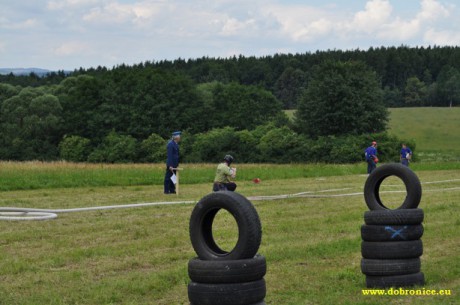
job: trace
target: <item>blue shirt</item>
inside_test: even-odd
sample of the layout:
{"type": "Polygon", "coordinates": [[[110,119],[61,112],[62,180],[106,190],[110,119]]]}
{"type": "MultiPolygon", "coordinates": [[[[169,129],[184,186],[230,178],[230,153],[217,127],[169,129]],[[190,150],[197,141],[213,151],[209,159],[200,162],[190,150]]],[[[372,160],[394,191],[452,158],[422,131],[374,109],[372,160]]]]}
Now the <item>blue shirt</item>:
{"type": "Polygon", "coordinates": [[[401,156],[401,158],[406,159],[407,159],[407,154],[412,155],[412,152],[410,148],[408,147],[404,148],[402,148],[400,152],[401,156]]]}
{"type": "Polygon", "coordinates": [[[365,150],[365,154],[366,160],[369,160],[373,158],[373,157],[377,155],[377,149],[375,147],[371,146],[369,147],[365,150]]]}
{"type": "Polygon", "coordinates": [[[177,168],[179,164],[179,146],[175,141],[171,140],[170,140],[167,145],[167,159],[166,164],[168,168],[170,167],[177,168]]]}

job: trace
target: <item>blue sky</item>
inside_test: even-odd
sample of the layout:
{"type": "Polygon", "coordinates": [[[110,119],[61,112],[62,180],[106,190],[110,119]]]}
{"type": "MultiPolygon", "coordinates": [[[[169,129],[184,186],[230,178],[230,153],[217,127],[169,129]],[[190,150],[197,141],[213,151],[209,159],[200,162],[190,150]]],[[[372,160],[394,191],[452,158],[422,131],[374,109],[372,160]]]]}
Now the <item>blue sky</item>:
{"type": "Polygon", "coordinates": [[[103,65],[110,67],[122,63],[132,64],[148,60],[183,58],[193,58],[205,56],[224,57],[241,54],[246,55],[267,55],[277,53],[295,53],[327,49],[365,49],[371,46],[397,46],[403,44],[412,46],[443,45],[460,45],[460,2],[453,0],[362,0],[354,1],[251,0],[103,0],[0,0],[0,67],[38,67],[50,69],[70,69],[103,65]]]}

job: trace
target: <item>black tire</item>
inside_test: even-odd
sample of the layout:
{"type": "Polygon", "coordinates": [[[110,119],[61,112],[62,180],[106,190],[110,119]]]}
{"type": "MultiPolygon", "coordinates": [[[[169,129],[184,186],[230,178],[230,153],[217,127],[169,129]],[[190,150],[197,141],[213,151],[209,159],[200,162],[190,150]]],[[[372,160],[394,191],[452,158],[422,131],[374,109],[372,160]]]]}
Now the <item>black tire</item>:
{"type": "Polygon", "coordinates": [[[405,199],[398,209],[414,209],[418,207],[421,199],[422,191],[420,181],[415,173],[407,167],[397,163],[386,164],[379,167],[372,172],[367,178],[364,189],[364,195],[366,203],[370,210],[386,210],[388,209],[381,200],[379,193],[380,186],[384,179],[390,176],[397,176],[404,182],[407,194],[405,199]]]}
{"type": "Polygon", "coordinates": [[[207,195],[198,202],[193,211],[190,220],[190,236],[192,245],[199,258],[203,260],[233,260],[253,258],[256,254],[260,246],[262,233],[260,220],[256,210],[250,201],[240,194],[232,192],[218,192],[207,195]],[[229,252],[225,251],[218,246],[213,238],[212,225],[215,216],[220,209],[224,209],[234,216],[237,223],[239,232],[238,240],[234,248],[229,252]]]}
{"type": "Polygon", "coordinates": [[[222,283],[237,283],[255,281],[262,279],[266,273],[266,260],[264,256],[258,255],[251,259],[217,261],[201,260],[197,258],[194,258],[189,261],[188,268],[189,277],[192,281],[200,283],[209,283],[213,284],[222,283]]]}
{"type": "Polygon", "coordinates": [[[361,230],[361,234],[362,240],[374,242],[375,241],[394,241],[413,240],[417,240],[421,238],[424,232],[423,225],[362,225],[361,230]]]}
{"type": "Polygon", "coordinates": [[[366,286],[369,288],[378,288],[399,287],[404,287],[418,285],[425,285],[424,274],[421,272],[418,273],[402,275],[388,276],[366,276],[366,286]]]}
{"type": "Polygon", "coordinates": [[[361,269],[362,273],[367,275],[374,276],[388,276],[410,274],[416,273],[420,272],[421,266],[420,258],[416,258],[412,259],[404,259],[394,260],[388,259],[384,260],[376,259],[361,259],[361,269]]]}
{"type": "Polygon", "coordinates": [[[189,283],[188,288],[188,294],[190,302],[195,305],[243,305],[256,304],[264,300],[266,293],[266,287],[264,279],[256,281],[243,283],[225,284],[205,284],[193,282],[189,283]]]}
{"type": "Polygon", "coordinates": [[[361,249],[363,258],[372,259],[400,259],[415,258],[420,257],[423,253],[423,245],[421,240],[415,240],[413,241],[406,241],[384,242],[371,242],[363,241],[361,245],[361,249]]]}
{"type": "Polygon", "coordinates": [[[398,210],[389,210],[367,211],[364,214],[364,220],[367,225],[418,225],[422,223],[424,218],[424,213],[422,209],[400,209],[398,210]]]}

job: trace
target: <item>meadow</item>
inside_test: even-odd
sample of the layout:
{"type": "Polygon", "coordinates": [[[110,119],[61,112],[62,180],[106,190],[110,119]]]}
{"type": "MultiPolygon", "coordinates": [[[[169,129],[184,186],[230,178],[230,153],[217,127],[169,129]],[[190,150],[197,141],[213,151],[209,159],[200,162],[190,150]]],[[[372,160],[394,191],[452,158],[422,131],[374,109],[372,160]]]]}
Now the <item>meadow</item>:
{"type": "Polygon", "coordinates": [[[460,108],[414,107],[416,108],[396,108],[390,109],[390,116],[389,129],[390,133],[400,136],[401,138],[414,139],[417,146],[417,152],[424,161],[449,159],[460,160],[460,108]]]}
{"type": "MultiPolygon", "coordinates": [[[[126,304],[187,305],[187,261],[194,256],[188,235],[188,221],[194,204],[62,214],[55,220],[39,222],[0,222],[0,305],[53,304],[126,304]]],[[[422,270],[427,278],[426,289],[452,289],[454,296],[363,296],[364,278],[360,271],[360,227],[366,207],[362,195],[312,198],[297,198],[269,201],[254,201],[263,225],[263,240],[259,252],[267,257],[268,271],[266,278],[268,291],[266,301],[270,305],[353,304],[458,304],[460,287],[460,266],[458,258],[460,221],[456,212],[460,207],[460,172],[458,163],[418,164],[415,169],[423,184],[424,192],[421,206],[426,212],[422,270]]],[[[210,191],[214,165],[184,165],[180,196],[167,196],[162,194],[162,165],[93,165],[58,163],[57,164],[35,163],[3,163],[0,167],[1,184],[8,185],[0,194],[0,206],[48,208],[64,208],[173,200],[198,200],[210,191]],[[14,182],[8,183],[9,174],[14,182]]],[[[246,196],[288,194],[308,191],[318,195],[336,195],[361,192],[366,178],[364,164],[346,165],[245,165],[239,166],[238,191],[246,196]],[[256,185],[250,181],[256,176],[262,177],[262,183],[256,185]]],[[[235,241],[237,230],[232,219],[224,213],[219,213],[214,233],[219,243],[229,250],[235,241]]],[[[385,202],[397,203],[405,194],[390,193],[382,197],[385,202]]],[[[384,190],[400,190],[404,187],[396,181],[390,181],[383,186],[384,190]]]]}
{"type": "MultiPolygon", "coordinates": [[[[99,164],[56,162],[0,162],[0,191],[43,189],[87,187],[163,185],[165,168],[164,164],[99,164]]],[[[338,176],[363,173],[366,166],[365,162],[355,164],[241,164],[236,164],[239,170],[239,180],[248,181],[257,178],[264,180],[338,176]]],[[[190,184],[209,183],[214,177],[216,164],[180,164],[183,169],[180,174],[181,184],[190,184]]],[[[460,162],[418,162],[412,164],[412,168],[418,171],[456,169],[460,169],[460,162]]]]}
{"type": "MultiPolygon", "coordinates": [[[[435,162],[440,161],[460,161],[460,107],[449,108],[443,107],[414,107],[410,108],[390,108],[389,125],[389,132],[403,139],[411,140],[415,140],[416,144],[416,151],[418,160],[435,162]]],[[[294,119],[295,110],[287,110],[285,112],[291,120],[294,119]]]]}

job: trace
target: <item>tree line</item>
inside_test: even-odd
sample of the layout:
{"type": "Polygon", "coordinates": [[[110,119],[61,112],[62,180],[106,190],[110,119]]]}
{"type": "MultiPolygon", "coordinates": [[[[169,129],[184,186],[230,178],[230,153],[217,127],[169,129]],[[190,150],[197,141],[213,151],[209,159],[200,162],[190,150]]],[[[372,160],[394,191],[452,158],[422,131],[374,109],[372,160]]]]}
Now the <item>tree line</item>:
{"type": "Polygon", "coordinates": [[[143,149],[139,149],[155,136],[165,138],[174,130],[185,130],[193,134],[203,132],[215,128],[230,126],[240,130],[253,128],[272,120],[287,120],[282,110],[282,105],[268,90],[255,86],[246,86],[235,83],[226,84],[217,82],[197,85],[188,76],[176,71],[168,71],[153,68],[112,70],[99,77],[84,74],[66,77],[58,84],[45,85],[34,87],[22,87],[0,82],[0,160],[54,160],[62,158],[74,161],[111,162],[129,162],[152,160],[143,149]],[[72,150],[81,151],[78,157],[71,157],[64,149],[73,144],[72,150]],[[124,152],[120,154],[116,153],[117,149],[124,152]]]}
{"type": "MultiPolygon", "coordinates": [[[[422,47],[412,48],[404,46],[398,47],[388,47],[370,48],[366,50],[333,50],[310,52],[299,54],[277,54],[272,56],[254,57],[208,58],[167,60],[157,61],[148,61],[131,66],[123,64],[110,69],[100,66],[95,68],[85,69],[81,68],[71,73],[72,76],[89,75],[98,79],[105,78],[116,71],[120,74],[138,74],[134,71],[152,68],[164,71],[175,71],[187,76],[196,84],[215,82],[259,86],[271,92],[283,105],[284,109],[295,109],[299,99],[314,73],[314,67],[327,60],[336,61],[359,61],[363,62],[376,72],[386,107],[437,106],[457,106],[460,102],[460,47],[422,47]]],[[[26,76],[0,75],[0,82],[25,87],[29,86],[56,85],[69,76],[63,70],[44,77],[39,77],[33,74],[26,76]]]]}
{"type": "Polygon", "coordinates": [[[456,58],[460,55],[458,47],[412,48],[401,47],[371,49],[364,51],[331,51],[300,55],[280,55],[258,58],[203,59],[150,62],[132,66],[122,65],[112,68],[80,69],[69,75],[59,72],[41,78],[31,75],[25,77],[8,75],[0,78],[0,160],[59,160],[101,162],[155,162],[164,160],[164,145],[172,130],[184,130],[186,135],[183,148],[186,152],[184,161],[204,162],[213,161],[225,152],[234,152],[240,162],[353,162],[362,160],[361,151],[372,138],[383,138],[393,150],[383,153],[383,158],[397,155],[397,148],[402,141],[385,133],[388,119],[387,106],[457,105],[460,80],[456,58]],[[297,110],[294,120],[289,120],[283,110],[293,105],[297,110]]]}

